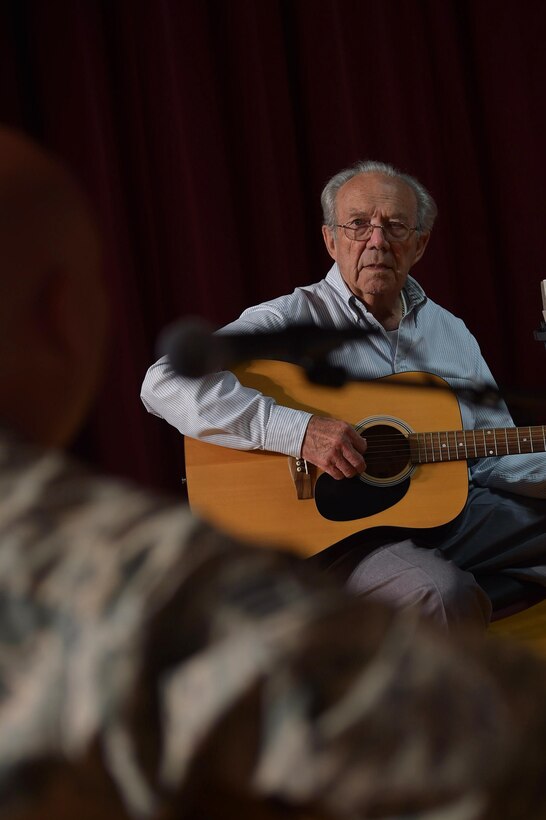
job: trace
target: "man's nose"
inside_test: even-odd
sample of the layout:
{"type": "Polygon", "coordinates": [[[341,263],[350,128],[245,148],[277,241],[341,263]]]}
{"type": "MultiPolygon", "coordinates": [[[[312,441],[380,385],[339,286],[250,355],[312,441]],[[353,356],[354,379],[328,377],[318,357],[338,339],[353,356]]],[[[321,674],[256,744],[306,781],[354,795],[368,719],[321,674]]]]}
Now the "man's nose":
{"type": "Polygon", "coordinates": [[[387,247],[389,243],[385,236],[385,231],[381,225],[371,224],[371,233],[367,243],[369,247],[382,248],[387,247]]]}

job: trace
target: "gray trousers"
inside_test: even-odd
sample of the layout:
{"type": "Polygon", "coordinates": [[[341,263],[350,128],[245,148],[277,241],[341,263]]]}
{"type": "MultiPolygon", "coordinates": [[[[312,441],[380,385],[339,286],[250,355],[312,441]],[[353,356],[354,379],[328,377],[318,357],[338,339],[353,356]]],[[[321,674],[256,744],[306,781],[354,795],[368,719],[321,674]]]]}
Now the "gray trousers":
{"type": "Polygon", "coordinates": [[[345,545],[337,545],[316,557],[322,567],[340,574],[352,591],[400,607],[418,607],[424,616],[432,618],[447,630],[464,625],[473,625],[484,628],[490,620],[492,608],[490,599],[480,584],[480,579],[505,576],[546,586],[546,500],[533,499],[471,486],[467,503],[462,513],[450,524],[430,530],[401,531],[393,528],[383,528],[363,533],[345,545]]]}

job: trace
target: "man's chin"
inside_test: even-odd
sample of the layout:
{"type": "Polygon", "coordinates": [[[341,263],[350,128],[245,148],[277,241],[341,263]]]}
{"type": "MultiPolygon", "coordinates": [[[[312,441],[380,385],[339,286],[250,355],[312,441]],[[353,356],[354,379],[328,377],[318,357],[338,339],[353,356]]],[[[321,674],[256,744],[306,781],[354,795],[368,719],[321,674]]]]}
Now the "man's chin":
{"type": "Polygon", "coordinates": [[[393,270],[387,268],[371,272],[366,268],[368,274],[363,281],[360,278],[357,282],[358,286],[367,292],[374,293],[382,293],[392,289],[396,282],[393,270]]]}

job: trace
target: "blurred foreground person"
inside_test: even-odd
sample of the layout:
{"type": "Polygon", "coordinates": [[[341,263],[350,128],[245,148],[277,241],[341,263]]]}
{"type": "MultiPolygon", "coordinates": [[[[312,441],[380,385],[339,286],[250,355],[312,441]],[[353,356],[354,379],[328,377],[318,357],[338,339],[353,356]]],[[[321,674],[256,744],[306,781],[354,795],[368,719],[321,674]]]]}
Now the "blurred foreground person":
{"type": "Polygon", "coordinates": [[[105,349],[107,310],[100,274],[100,244],[86,202],[66,171],[27,138],[0,128],[0,418],[0,806],[5,820],[85,820],[89,818],[186,818],[190,820],[284,818],[350,820],[361,817],[538,818],[546,815],[545,710],[542,700],[546,677],[542,663],[516,650],[450,643],[413,618],[351,597],[304,562],[281,553],[241,546],[193,519],[182,505],[89,472],[63,455],[62,448],[76,432],[95,390],[105,349]]]}

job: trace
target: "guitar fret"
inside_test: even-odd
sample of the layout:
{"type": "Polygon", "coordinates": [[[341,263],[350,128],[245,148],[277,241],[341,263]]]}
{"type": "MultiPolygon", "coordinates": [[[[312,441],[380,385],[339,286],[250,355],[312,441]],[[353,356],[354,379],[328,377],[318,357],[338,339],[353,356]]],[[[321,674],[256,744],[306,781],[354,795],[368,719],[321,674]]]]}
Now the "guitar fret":
{"type": "Polygon", "coordinates": [[[423,433],[419,433],[417,437],[418,445],[418,461],[421,463],[426,463],[427,459],[426,446],[426,441],[425,437],[423,433]],[[422,453],[422,446],[423,448],[424,456],[422,453]]]}
{"type": "Polygon", "coordinates": [[[449,461],[451,460],[450,434],[450,432],[449,431],[445,431],[444,433],[445,437],[444,448],[444,455],[446,456],[446,460],[449,461]]]}
{"type": "Polygon", "coordinates": [[[457,439],[457,432],[455,433],[456,451],[457,456],[456,456],[459,460],[468,458],[468,453],[466,440],[466,436],[465,432],[461,430],[462,431],[458,431],[460,434],[460,440],[457,439]],[[463,454],[463,449],[464,447],[464,457],[463,454]]]}
{"type": "Polygon", "coordinates": [[[420,434],[417,434],[417,448],[418,446],[417,453],[417,458],[419,463],[423,463],[423,459],[421,453],[421,442],[422,434],[418,433],[420,434]]]}
{"type": "Polygon", "coordinates": [[[496,439],[496,434],[494,430],[483,431],[484,445],[484,456],[489,455],[489,456],[498,455],[496,439]],[[490,445],[486,445],[486,436],[490,436],[493,435],[494,441],[494,445],[495,449],[488,449],[490,445]]]}
{"type": "Polygon", "coordinates": [[[456,460],[460,458],[459,452],[457,444],[457,436],[455,431],[453,434],[453,454],[452,458],[456,460]]]}

